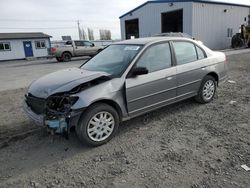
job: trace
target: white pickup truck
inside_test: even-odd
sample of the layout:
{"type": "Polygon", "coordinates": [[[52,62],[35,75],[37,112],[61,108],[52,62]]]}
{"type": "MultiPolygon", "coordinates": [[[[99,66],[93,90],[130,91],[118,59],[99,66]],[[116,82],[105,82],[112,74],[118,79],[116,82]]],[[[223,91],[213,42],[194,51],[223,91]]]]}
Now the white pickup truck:
{"type": "Polygon", "coordinates": [[[55,56],[58,62],[66,62],[71,61],[72,56],[73,57],[86,56],[93,56],[100,52],[104,47],[100,46],[95,46],[94,43],[89,42],[91,41],[74,40],[72,41],[66,41],[65,43],[58,45],[54,45],[51,49],[52,55],[55,56]]]}

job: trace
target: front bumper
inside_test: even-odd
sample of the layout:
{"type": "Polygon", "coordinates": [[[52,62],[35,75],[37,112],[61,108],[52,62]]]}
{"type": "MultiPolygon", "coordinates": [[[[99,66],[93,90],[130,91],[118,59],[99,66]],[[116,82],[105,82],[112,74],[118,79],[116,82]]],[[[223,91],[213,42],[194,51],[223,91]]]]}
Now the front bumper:
{"type": "Polygon", "coordinates": [[[36,125],[40,126],[44,126],[45,124],[45,116],[43,115],[38,115],[32,111],[30,107],[29,107],[25,101],[23,103],[23,109],[24,111],[31,120],[33,120],[36,125]]]}
{"type": "MultiPolygon", "coordinates": [[[[46,116],[44,115],[39,115],[33,112],[31,108],[29,107],[25,101],[23,103],[23,109],[24,111],[27,115],[36,125],[41,126],[47,126],[46,123],[46,116]]],[[[71,128],[73,126],[77,126],[80,118],[82,114],[85,109],[81,109],[73,111],[64,119],[67,119],[68,124],[68,128],[71,128]]]]}

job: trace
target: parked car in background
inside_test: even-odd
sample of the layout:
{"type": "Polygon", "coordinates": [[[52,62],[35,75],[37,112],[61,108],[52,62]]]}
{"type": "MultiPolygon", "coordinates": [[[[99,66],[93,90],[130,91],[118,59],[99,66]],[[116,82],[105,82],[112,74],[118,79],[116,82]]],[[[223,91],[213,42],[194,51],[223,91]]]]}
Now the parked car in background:
{"type": "Polygon", "coordinates": [[[86,56],[90,56],[92,57],[101,51],[104,47],[100,46],[95,46],[93,42],[87,41],[75,40],[73,41],[69,41],[57,43],[52,46],[51,51],[53,56],[55,56],[58,62],[66,62],[71,61],[72,56],[73,57],[86,56]]]}
{"type": "Polygon", "coordinates": [[[203,45],[194,40],[184,38],[164,37],[151,37],[124,41],[112,44],[106,48],[97,55],[78,68],[72,68],[56,72],[43,77],[32,83],[28,90],[24,104],[24,108],[26,112],[37,124],[45,126],[58,133],[67,133],[74,127],[80,140],[93,146],[98,146],[107,142],[114,136],[121,122],[173,103],[193,97],[200,103],[208,103],[212,101],[216,92],[217,86],[226,79],[226,59],[224,53],[212,51],[203,45]]]}

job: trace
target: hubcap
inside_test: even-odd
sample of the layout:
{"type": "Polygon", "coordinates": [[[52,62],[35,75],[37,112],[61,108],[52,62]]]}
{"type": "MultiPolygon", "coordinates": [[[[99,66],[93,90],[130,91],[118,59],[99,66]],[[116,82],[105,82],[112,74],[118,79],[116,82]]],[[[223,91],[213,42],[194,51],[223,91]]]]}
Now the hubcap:
{"type": "Polygon", "coordinates": [[[211,100],[213,98],[215,90],[215,84],[212,80],[208,80],[205,84],[203,88],[203,98],[207,101],[211,100]]]}
{"type": "Polygon", "coordinates": [[[114,129],[115,123],[115,121],[113,115],[108,112],[102,112],[95,114],[90,120],[87,127],[87,133],[90,139],[91,139],[98,142],[103,141],[109,137],[112,133],[114,129]]]}
{"type": "Polygon", "coordinates": [[[69,55],[65,55],[65,59],[67,62],[70,58],[70,56],[69,55]]]}

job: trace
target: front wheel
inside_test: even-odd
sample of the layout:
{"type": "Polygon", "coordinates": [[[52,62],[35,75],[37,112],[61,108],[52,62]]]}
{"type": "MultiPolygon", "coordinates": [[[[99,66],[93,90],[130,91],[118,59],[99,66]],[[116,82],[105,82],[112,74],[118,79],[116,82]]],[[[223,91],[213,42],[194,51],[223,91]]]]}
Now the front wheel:
{"type": "Polygon", "coordinates": [[[116,133],[118,129],[119,125],[119,117],[117,111],[112,107],[108,105],[103,103],[99,103],[92,106],[85,112],[80,120],[78,125],[76,129],[78,137],[82,142],[91,146],[99,146],[106,143],[112,139],[116,133]]]}
{"type": "Polygon", "coordinates": [[[215,95],[217,87],[217,84],[215,78],[209,75],[207,75],[203,80],[200,87],[198,94],[195,98],[196,101],[203,104],[208,103],[212,101],[215,95]]]}

